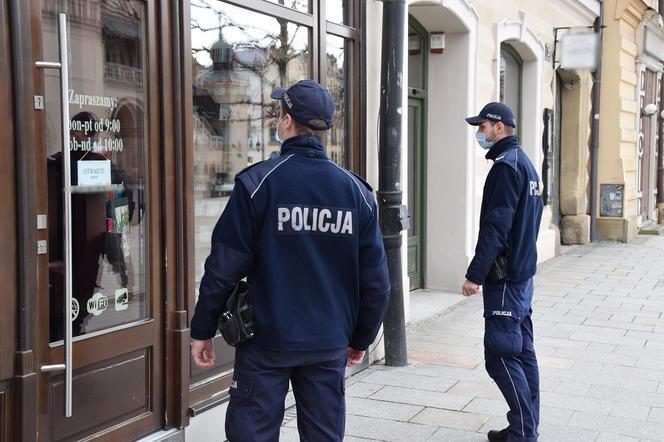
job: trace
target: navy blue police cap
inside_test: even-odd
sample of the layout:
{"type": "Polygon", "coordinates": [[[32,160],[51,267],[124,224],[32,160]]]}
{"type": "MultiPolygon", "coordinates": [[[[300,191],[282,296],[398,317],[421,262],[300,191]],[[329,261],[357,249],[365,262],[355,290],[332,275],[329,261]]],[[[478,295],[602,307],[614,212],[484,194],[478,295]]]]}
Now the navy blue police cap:
{"type": "Polygon", "coordinates": [[[497,122],[501,122],[514,128],[515,126],[513,113],[509,106],[499,102],[491,102],[486,105],[483,108],[477,116],[469,117],[465,119],[470,125],[477,126],[486,120],[497,122]]]}
{"type": "Polygon", "coordinates": [[[332,125],[335,108],[335,104],[330,92],[314,80],[302,80],[287,88],[278,88],[272,92],[271,98],[281,100],[284,108],[296,121],[314,130],[328,130],[332,125]]]}

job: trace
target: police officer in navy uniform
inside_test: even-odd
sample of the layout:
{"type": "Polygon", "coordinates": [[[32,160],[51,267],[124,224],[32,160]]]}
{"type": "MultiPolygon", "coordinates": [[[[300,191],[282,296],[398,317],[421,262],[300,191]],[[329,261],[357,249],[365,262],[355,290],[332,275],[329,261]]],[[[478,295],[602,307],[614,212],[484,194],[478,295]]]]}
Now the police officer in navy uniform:
{"type": "Polygon", "coordinates": [[[386,260],[375,199],[371,188],[363,179],[329,161],[320,138],[332,123],[335,103],[328,91],[314,81],[303,80],[288,88],[274,91],[271,98],[280,100],[282,110],[277,126],[277,138],[282,140],[281,155],[249,167],[236,175],[233,193],[213,232],[211,254],[207,259],[194,316],[191,321],[192,357],[197,365],[204,368],[213,366],[215,357],[211,339],[215,335],[218,318],[235,283],[246,276],[252,287],[255,312],[255,338],[236,347],[234,371],[226,420],[226,435],[230,441],[278,441],[284,410],[284,400],[291,382],[297,406],[298,430],[302,441],[342,441],[345,427],[344,369],[362,361],[368,347],[376,337],[386,309],[390,288],[386,260]]]}
{"type": "Polygon", "coordinates": [[[533,290],[532,278],[536,271],[537,253],[536,244],[543,207],[539,176],[514,135],[515,122],[511,109],[503,103],[492,102],[486,105],[477,116],[465,118],[469,124],[478,127],[476,138],[481,147],[487,150],[486,157],[494,162],[485,182],[480,218],[480,229],[474,257],[468,268],[462,291],[465,296],[474,295],[483,286],[485,328],[484,341],[486,370],[498,386],[511,409],[507,414],[508,427],[500,431],[492,430],[487,434],[490,441],[536,441],[539,418],[539,370],[533,344],[533,326],[531,321],[533,290]]]}

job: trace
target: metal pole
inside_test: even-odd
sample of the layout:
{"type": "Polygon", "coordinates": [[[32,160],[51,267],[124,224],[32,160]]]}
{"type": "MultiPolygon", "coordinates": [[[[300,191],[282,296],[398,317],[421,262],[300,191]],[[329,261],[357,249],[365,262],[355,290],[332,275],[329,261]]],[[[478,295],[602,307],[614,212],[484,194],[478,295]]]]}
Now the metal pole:
{"type": "Polygon", "coordinates": [[[405,325],[401,254],[401,231],[407,228],[407,215],[402,205],[401,178],[401,142],[403,106],[403,53],[406,7],[405,0],[383,0],[382,53],[382,61],[379,142],[379,182],[378,199],[381,229],[387,256],[391,287],[390,299],[384,323],[386,366],[407,366],[407,351],[405,325]]]}
{"type": "Polygon", "coordinates": [[[64,313],[65,335],[64,339],[65,375],[65,417],[72,417],[72,384],[73,362],[72,352],[73,348],[72,337],[72,294],[73,290],[72,247],[72,226],[71,176],[69,138],[69,94],[67,20],[67,14],[59,13],[59,52],[61,66],[60,71],[62,142],[64,189],[64,212],[65,220],[64,224],[65,266],[65,288],[64,313]]]}
{"type": "Polygon", "coordinates": [[[601,74],[603,39],[603,26],[604,1],[600,2],[600,15],[595,21],[594,27],[599,39],[599,49],[597,66],[593,74],[593,85],[592,106],[593,118],[591,130],[592,134],[591,149],[590,205],[590,239],[592,243],[598,241],[597,224],[597,190],[598,184],[597,180],[598,172],[598,150],[599,146],[600,110],[601,74]]]}

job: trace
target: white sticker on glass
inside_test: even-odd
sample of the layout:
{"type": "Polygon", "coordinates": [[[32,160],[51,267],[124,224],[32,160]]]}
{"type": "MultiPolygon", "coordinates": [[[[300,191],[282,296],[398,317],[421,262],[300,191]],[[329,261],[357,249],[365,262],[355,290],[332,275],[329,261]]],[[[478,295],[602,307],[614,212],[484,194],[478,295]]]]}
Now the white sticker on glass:
{"type": "Polygon", "coordinates": [[[92,298],[88,300],[87,305],[87,311],[95,316],[98,316],[104,312],[108,307],[108,298],[101,293],[95,293],[92,298]]]}
{"type": "Polygon", "coordinates": [[[110,160],[88,160],[90,161],[81,160],[77,162],[78,180],[78,186],[102,186],[111,184],[111,165],[110,160]]]}
{"type": "Polygon", "coordinates": [[[72,298],[72,316],[71,320],[74,321],[78,316],[79,315],[80,307],[78,300],[76,298],[72,298]]]}
{"type": "Polygon", "coordinates": [[[128,306],[128,291],[126,288],[122,288],[115,291],[115,310],[120,311],[127,310],[128,306]]]}

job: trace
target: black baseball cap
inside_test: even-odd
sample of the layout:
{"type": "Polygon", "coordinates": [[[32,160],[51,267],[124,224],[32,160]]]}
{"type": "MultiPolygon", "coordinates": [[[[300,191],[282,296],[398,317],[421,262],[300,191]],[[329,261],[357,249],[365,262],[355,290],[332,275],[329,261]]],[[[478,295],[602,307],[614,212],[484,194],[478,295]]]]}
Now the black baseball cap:
{"type": "Polygon", "coordinates": [[[297,121],[314,130],[328,130],[332,125],[335,107],[335,103],[329,91],[313,80],[302,80],[287,88],[278,88],[272,92],[271,98],[281,100],[283,104],[283,108],[297,121]]]}
{"type": "Polygon", "coordinates": [[[483,108],[477,116],[469,117],[465,119],[470,125],[476,126],[480,125],[483,121],[488,121],[501,122],[514,128],[515,126],[513,113],[509,106],[499,102],[491,102],[486,105],[483,108]]]}

